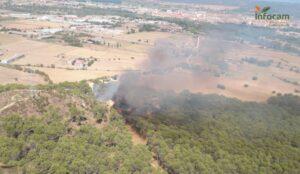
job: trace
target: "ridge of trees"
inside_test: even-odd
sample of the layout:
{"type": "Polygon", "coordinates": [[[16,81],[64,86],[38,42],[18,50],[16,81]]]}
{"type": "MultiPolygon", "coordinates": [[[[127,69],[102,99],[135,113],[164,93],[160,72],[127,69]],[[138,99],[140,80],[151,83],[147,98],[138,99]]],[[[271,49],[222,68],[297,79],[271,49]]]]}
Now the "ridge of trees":
{"type": "Polygon", "coordinates": [[[260,173],[293,173],[295,174],[300,172],[300,114],[299,110],[300,106],[300,97],[289,94],[270,98],[266,103],[245,102],[216,95],[212,95],[192,94],[186,91],[179,94],[167,92],[143,91],[144,96],[136,95],[136,89],[133,92],[127,91],[128,103],[117,101],[115,108],[122,110],[127,121],[142,135],[148,139],[148,145],[160,163],[168,173],[174,174],[205,173],[239,173],[243,174],[260,173]],[[134,101],[138,106],[128,105],[134,101]]]}

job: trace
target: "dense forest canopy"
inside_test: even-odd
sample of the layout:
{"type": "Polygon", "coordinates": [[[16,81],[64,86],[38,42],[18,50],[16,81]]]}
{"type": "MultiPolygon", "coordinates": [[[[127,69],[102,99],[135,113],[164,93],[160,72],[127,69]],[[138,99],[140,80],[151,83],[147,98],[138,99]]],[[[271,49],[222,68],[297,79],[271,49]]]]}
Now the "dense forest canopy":
{"type": "MultiPolygon", "coordinates": [[[[245,102],[216,95],[193,94],[187,91],[179,93],[152,90],[148,88],[137,88],[129,90],[121,87],[115,97],[115,109],[109,110],[95,99],[91,90],[85,81],[78,83],[64,83],[57,85],[42,85],[34,88],[42,94],[27,100],[24,107],[31,106],[33,101],[40,114],[36,115],[23,115],[16,112],[1,114],[0,121],[0,165],[23,173],[142,173],[165,173],[152,168],[151,163],[153,156],[165,171],[170,174],[227,173],[240,173],[244,174],[261,173],[282,173],[295,174],[300,172],[300,97],[292,95],[280,95],[272,97],[265,103],[245,102]],[[142,136],[147,139],[147,145],[133,145],[130,135],[125,125],[125,120],[142,136]],[[62,108],[53,101],[69,101],[62,108]],[[90,123],[94,118],[96,123],[90,123]]],[[[16,91],[26,91],[28,87],[19,85],[0,86],[0,94],[7,95],[16,91]]]]}
{"type": "MultiPolygon", "coordinates": [[[[87,173],[85,174],[100,173],[106,174],[115,173],[133,173],[137,174],[152,173],[161,173],[151,166],[152,154],[145,145],[135,145],[132,143],[131,136],[125,125],[124,118],[114,110],[107,108],[105,104],[96,101],[90,88],[86,82],[74,83],[65,82],[57,85],[41,85],[30,89],[26,86],[20,85],[8,85],[4,86],[0,85],[0,90],[1,96],[21,96],[28,99],[22,103],[21,98],[17,103],[17,107],[13,107],[1,113],[0,120],[0,173],[28,173],[32,174],[37,173],[87,173]],[[26,94],[29,90],[29,96],[26,94]]],[[[3,97],[0,97],[3,103],[3,97]]]]}
{"type": "Polygon", "coordinates": [[[215,95],[192,94],[187,91],[177,94],[170,92],[159,92],[143,88],[143,96],[138,90],[131,90],[125,91],[126,95],[120,94],[116,98],[116,106],[125,116],[127,121],[135,127],[138,132],[148,138],[148,144],[163,167],[167,169],[168,173],[267,173],[300,173],[300,167],[300,97],[291,95],[278,96],[270,98],[267,103],[244,102],[237,100],[215,95]]]}

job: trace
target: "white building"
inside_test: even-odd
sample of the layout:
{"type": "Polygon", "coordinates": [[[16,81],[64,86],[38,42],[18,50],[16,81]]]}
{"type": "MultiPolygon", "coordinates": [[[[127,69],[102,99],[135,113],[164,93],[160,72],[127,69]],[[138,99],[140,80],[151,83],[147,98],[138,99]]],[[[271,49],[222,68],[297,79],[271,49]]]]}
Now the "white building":
{"type": "Polygon", "coordinates": [[[17,54],[12,57],[7,59],[2,60],[1,63],[6,64],[8,64],[12,62],[20,59],[26,56],[23,54],[17,54]]]}
{"type": "Polygon", "coordinates": [[[55,28],[51,29],[41,29],[39,32],[44,35],[44,34],[48,35],[49,34],[54,34],[58,32],[63,31],[63,29],[59,28],[55,28]]]}

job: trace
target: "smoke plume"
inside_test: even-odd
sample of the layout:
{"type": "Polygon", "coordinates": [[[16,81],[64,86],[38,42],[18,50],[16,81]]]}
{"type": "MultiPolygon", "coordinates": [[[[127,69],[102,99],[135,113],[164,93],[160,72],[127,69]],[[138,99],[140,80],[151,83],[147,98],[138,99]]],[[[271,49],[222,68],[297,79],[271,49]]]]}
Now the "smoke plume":
{"type": "MultiPolygon", "coordinates": [[[[119,86],[114,98],[115,102],[121,107],[123,106],[130,107],[124,109],[134,109],[136,113],[140,105],[146,106],[150,110],[159,109],[159,96],[153,91],[178,92],[185,90],[193,91],[195,89],[200,85],[207,82],[210,77],[222,74],[227,71],[227,65],[224,60],[224,52],[228,49],[226,45],[219,40],[215,39],[191,38],[179,38],[181,39],[163,40],[158,40],[150,51],[148,59],[140,65],[141,72],[132,72],[123,74],[119,79],[119,86]]],[[[140,112],[148,112],[144,110],[140,112]]]]}

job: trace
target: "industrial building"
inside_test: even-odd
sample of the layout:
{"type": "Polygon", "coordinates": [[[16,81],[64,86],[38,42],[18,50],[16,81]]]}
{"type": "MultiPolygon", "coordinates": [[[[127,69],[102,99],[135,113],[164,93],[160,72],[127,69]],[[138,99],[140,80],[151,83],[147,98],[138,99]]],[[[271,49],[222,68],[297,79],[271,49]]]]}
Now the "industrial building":
{"type": "Polygon", "coordinates": [[[15,55],[10,58],[2,60],[1,63],[6,64],[8,64],[12,62],[20,59],[26,56],[24,55],[26,54],[17,54],[15,55]]]}

